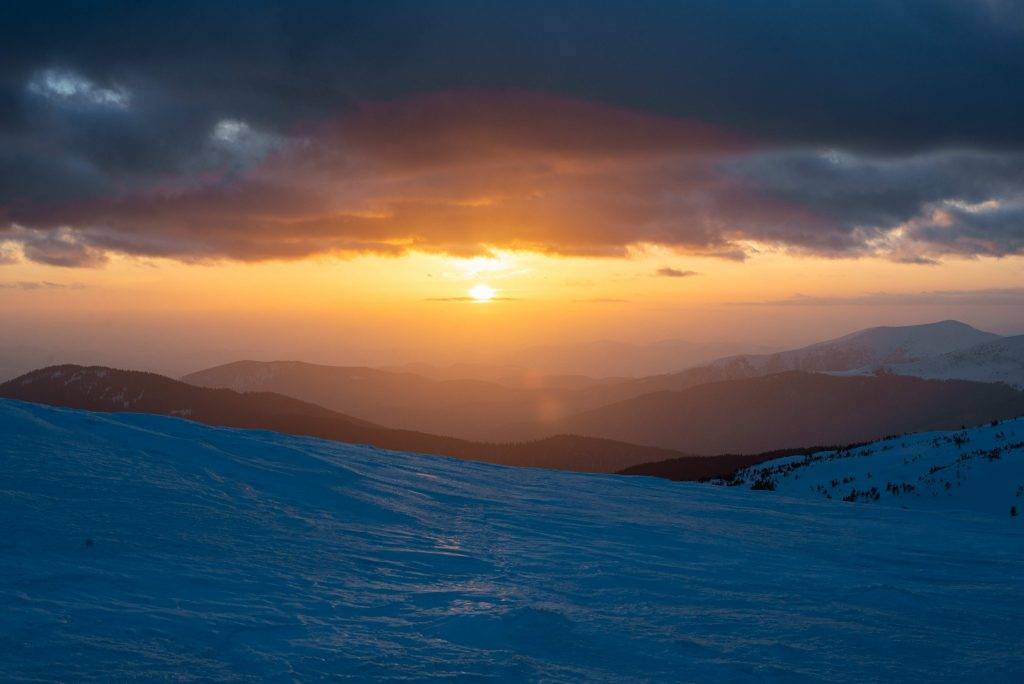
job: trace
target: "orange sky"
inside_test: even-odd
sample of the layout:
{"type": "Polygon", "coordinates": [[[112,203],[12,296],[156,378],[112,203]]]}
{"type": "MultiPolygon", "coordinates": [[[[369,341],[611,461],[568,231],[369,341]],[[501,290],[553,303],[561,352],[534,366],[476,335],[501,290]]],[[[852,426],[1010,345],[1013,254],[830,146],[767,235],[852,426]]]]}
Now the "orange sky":
{"type": "Polygon", "coordinates": [[[81,361],[98,361],[180,372],[208,363],[240,357],[297,358],[335,363],[387,363],[416,360],[453,361],[487,357],[518,346],[603,339],[643,342],[673,337],[698,341],[734,341],[780,346],[805,343],[872,324],[916,323],[952,317],[1004,333],[1024,332],[1021,307],[988,296],[1024,283],[1024,258],[949,260],[938,266],[906,265],[880,259],[832,259],[793,256],[755,246],[759,253],[744,262],[680,255],[659,247],[634,251],[629,258],[575,258],[502,251],[491,258],[466,259],[416,253],[400,257],[363,256],[349,259],[326,257],[288,262],[183,264],[176,261],[115,257],[103,267],[72,270],[24,262],[5,266],[4,283],[39,283],[33,289],[0,289],[0,310],[8,324],[2,342],[76,351],[81,361]],[[496,300],[486,303],[467,301],[469,290],[481,283],[495,289],[496,300]],[[657,274],[667,268],[692,275],[672,277],[657,274]]]}
{"type": "MultiPolygon", "coordinates": [[[[140,179],[136,186],[116,176],[109,192],[89,199],[27,195],[9,206],[10,227],[0,235],[0,344],[59,361],[96,362],[179,373],[237,358],[287,358],[346,364],[500,359],[502,353],[521,346],[607,339],[642,342],[673,338],[783,347],[809,343],[871,325],[923,323],[952,317],[1001,333],[1024,333],[1024,256],[997,256],[1019,251],[1012,223],[1020,208],[1000,179],[1018,158],[968,151],[923,152],[896,157],[805,147],[781,150],[712,124],[581,99],[524,92],[466,92],[369,101],[311,127],[272,132],[240,119],[216,120],[187,172],[140,179]],[[980,168],[994,180],[949,192],[952,168],[959,184],[980,168]],[[473,301],[471,291],[493,291],[492,302],[473,301]]],[[[85,77],[63,74],[80,86],[85,77]]]]}
{"type": "Polygon", "coordinates": [[[200,2],[192,9],[65,7],[58,29],[47,11],[14,20],[0,85],[0,373],[18,358],[107,363],[176,372],[244,357],[355,363],[496,359],[515,346],[602,339],[642,342],[671,338],[787,347],[879,324],[908,324],[955,318],[1000,333],[1024,333],[1024,96],[1005,84],[1021,82],[1024,42],[997,3],[947,3],[920,13],[874,5],[689,2],[588,7],[413,3],[399,13],[377,3],[326,3],[294,13],[256,3],[241,17],[200,2]],[[491,288],[492,302],[471,302],[472,288],[491,288]]]}

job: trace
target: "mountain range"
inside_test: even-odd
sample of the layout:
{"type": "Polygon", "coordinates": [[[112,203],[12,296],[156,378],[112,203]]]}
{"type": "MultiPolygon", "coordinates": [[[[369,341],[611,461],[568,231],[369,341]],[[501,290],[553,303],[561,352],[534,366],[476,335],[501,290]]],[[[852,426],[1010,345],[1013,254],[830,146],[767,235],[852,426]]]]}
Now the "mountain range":
{"type": "Polygon", "coordinates": [[[609,472],[665,461],[676,462],[676,472],[694,478],[719,477],[768,458],[763,454],[813,445],[842,445],[911,431],[950,428],[1024,415],[1024,395],[1017,382],[1024,337],[997,337],[953,320],[919,326],[873,328],[799,349],[763,355],[733,356],[675,373],[637,378],[592,378],[581,376],[508,376],[505,380],[439,379],[408,372],[361,367],[324,366],[292,361],[269,362],[241,361],[197,372],[177,381],[158,375],[97,367],[63,366],[42,369],[0,385],[0,396],[94,410],[148,412],[192,418],[209,424],[264,429],[507,464],[609,472]],[[967,376],[989,382],[953,379],[967,376]]]}
{"type": "Polygon", "coordinates": [[[886,374],[850,377],[795,371],[706,384],[677,391],[656,392],[577,414],[536,428],[536,436],[550,431],[594,436],[678,450],[689,454],[754,453],[803,445],[852,443],[910,431],[957,427],[1024,415],[1024,393],[1005,384],[931,380],[886,374]]]}
{"type": "Polygon", "coordinates": [[[497,382],[473,379],[439,380],[408,372],[399,372],[363,367],[326,366],[293,361],[264,362],[239,361],[184,376],[182,381],[196,386],[233,389],[237,391],[270,391],[294,397],[370,421],[398,428],[452,435],[467,439],[491,439],[499,426],[519,422],[550,419],[580,408],[600,405],[600,392],[595,398],[588,390],[594,383],[582,386],[552,382],[551,386],[513,387],[497,382]]]}
{"type": "Polygon", "coordinates": [[[0,397],[94,410],[145,412],[184,417],[215,425],[265,429],[409,451],[440,454],[504,464],[602,472],[613,472],[646,463],[682,459],[694,479],[725,476],[739,467],[766,460],[756,456],[767,451],[818,444],[844,444],[908,431],[966,425],[1024,414],[1024,393],[1003,384],[929,380],[884,374],[846,377],[793,371],[754,378],[703,385],[676,392],[656,392],[575,415],[554,424],[555,434],[505,442],[479,442],[387,427],[274,392],[247,392],[195,386],[154,374],[66,365],[40,370],[0,385],[0,397]],[[740,459],[717,458],[726,453],[742,455],[740,459]]]}
{"type": "Polygon", "coordinates": [[[505,362],[543,375],[579,375],[595,377],[639,377],[664,373],[687,367],[705,364],[723,356],[746,352],[760,352],[769,350],[766,346],[725,342],[701,343],[677,339],[669,339],[643,344],[638,344],[609,340],[601,340],[582,343],[541,345],[513,351],[503,356],[505,362]]]}
{"type": "MultiPolygon", "coordinates": [[[[743,379],[787,371],[870,374],[877,370],[925,361],[946,354],[955,353],[1004,339],[993,333],[982,331],[958,321],[947,320],[923,325],[873,327],[803,347],[769,354],[748,354],[722,357],[707,364],[684,369],[671,373],[633,380],[630,384],[633,391],[679,390],[696,385],[719,381],[743,379]]],[[[947,379],[978,379],[970,376],[970,370],[965,366],[961,375],[947,379]]]]}
{"type": "Polygon", "coordinates": [[[388,449],[444,455],[503,464],[599,472],[613,472],[637,463],[683,456],[680,452],[616,442],[599,438],[559,435],[526,442],[508,443],[482,443],[382,426],[273,392],[237,392],[233,390],[198,387],[156,374],[107,368],[66,365],[37,370],[0,385],[0,397],[94,411],[151,413],[180,417],[212,425],[270,430],[290,434],[314,436],[349,443],[366,444],[388,449]]]}
{"type": "MultiPolygon", "coordinates": [[[[835,403],[847,389],[855,394],[872,385],[881,390],[877,411],[887,410],[884,388],[915,386],[890,380],[833,383],[791,377],[767,383],[736,384],[683,396],[674,393],[725,381],[742,381],[787,372],[795,372],[871,377],[879,371],[926,378],[1003,382],[1024,388],[1024,338],[1004,338],[953,320],[922,325],[871,328],[802,348],[769,354],[730,356],[672,373],[633,378],[534,375],[528,383],[509,368],[493,369],[489,376],[496,379],[439,379],[448,376],[423,368],[437,377],[372,368],[323,366],[290,361],[268,362],[244,361],[216,367],[182,377],[188,384],[248,391],[273,391],[305,400],[369,421],[405,429],[485,441],[524,440],[564,433],[602,435],[701,453],[739,449],[761,451],[812,443],[828,437],[822,429],[794,444],[755,431],[749,439],[722,440],[711,430],[708,443],[693,443],[694,424],[679,417],[678,410],[703,402],[702,395],[711,392],[728,406],[727,393],[741,395],[761,392],[775,400],[788,384],[794,391],[809,392],[804,401],[816,403],[817,393],[840,393],[824,401],[835,403]],[[640,414],[658,416],[656,428],[646,431],[653,421],[640,414]],[[768,444],[753,444],[757,437],[770,437],[768,444]]],[[[979,400],[985,409],[1006,392],[991,388],[952,401],[949,415],[923,414],[908,422],[909,407],[891,406],[900,417],[891,422],[904,429],[922,429],[972,415],[970,401],[979,400]],[[982,400],[980,395],[988,392],[994,396],[982,400]]],[[[833,437],[876,438],[885,433],[863,434],[840,428],[833,437]]],[[[849,416],[832,420],[833,425],[853,428],[858,419],[849,416]]],[[[482,375],[481,367],[465,367],[461,370],[482,375]]],[[[716,418],[712,415],[700,418],[707,424],[716,418]]]]}

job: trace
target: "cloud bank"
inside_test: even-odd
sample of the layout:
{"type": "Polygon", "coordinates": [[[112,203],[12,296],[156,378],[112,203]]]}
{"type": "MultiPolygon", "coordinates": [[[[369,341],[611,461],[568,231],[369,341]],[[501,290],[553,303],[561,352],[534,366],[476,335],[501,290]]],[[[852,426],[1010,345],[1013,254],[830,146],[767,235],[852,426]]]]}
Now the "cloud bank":
{"type": "Polygon", "coordinates": [[[112,11],[53,3],[15,18],[0,9],[0,34],[9,52],[0,76],[0,263],[21,259],[63,267],[99,267],[114,253],[190,261],[296,259],[325,254],[433,252],[469,256],[502,247],[568,255],[622,256],[638,245],[662,245],[686,254],[741,260],[760,247],[831,258],[882,257],[910,265],[933,264],[945,258],[1002,257],[1024,253],[1024,90],[1006,85],[1024,81],[1024,20],[1008,3],[951,2],[705,3],[604,6],[583,12],[572,3],[523,3],[513,7],[402,3],[336,8],[255,4],[242,16],[230,3],[196,3],[188,12],[159,8],[112,11]],[[643,34],[644,50],[631,42],[643,34]]]}

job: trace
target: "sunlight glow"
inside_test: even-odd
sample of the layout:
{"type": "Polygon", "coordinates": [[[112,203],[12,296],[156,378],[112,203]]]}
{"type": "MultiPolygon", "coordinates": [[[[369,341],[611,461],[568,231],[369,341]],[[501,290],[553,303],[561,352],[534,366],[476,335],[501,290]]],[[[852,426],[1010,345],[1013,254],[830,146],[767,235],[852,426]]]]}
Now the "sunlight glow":
{"type": "Polygon", "coordinates": [[[515,272],[517,268],[517,258],[508,252],[495,251],[491,256],[479,256],[468,258],[449,259],[449,264],[453,267],[459,277],[470,280],[475,280],[483,274],[496,277],[506,277],[515,272]]]}
{"type": "Polygon", "coordinates": [[[496,292],[493,288],[486,284],[481,283],[475,286],[468,291],[469,296],[476,302],[489,302],[495,297],[496,292]]]}

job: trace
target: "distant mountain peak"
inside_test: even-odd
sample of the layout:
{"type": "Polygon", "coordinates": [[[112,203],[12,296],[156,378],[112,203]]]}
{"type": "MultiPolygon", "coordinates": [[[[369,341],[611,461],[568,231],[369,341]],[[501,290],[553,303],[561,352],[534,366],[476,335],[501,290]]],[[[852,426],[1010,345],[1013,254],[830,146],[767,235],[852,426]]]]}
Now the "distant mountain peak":
{"type": "Polygon", "coordinates": [[[896,373],[936,379],[959,379],[986,382],[1001,382],[1020,388],[1024,388],[1024,334],[987,341],[962,349],[908,363],[894,365],[889,370],[896,373]]]}
{"type": "Polygon", "coordinates": [[[730,367],[740,374],[746,367],[748,375],[789,370],[821,372],[851,371],[861,369],[870,369],[896,363],[907,363],[923,358],[961,350],[981,343],[1001,339],[998,334],[982,331],[957,320],[944,320],[931,323],[902,326],[877,326],[856,331],[840,337],[812,344],[801,348],[770,354],[729,357],[712,362],[711,366],[730,367]]]}

